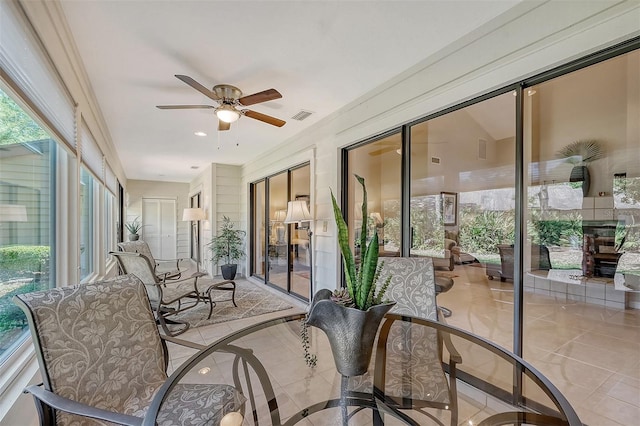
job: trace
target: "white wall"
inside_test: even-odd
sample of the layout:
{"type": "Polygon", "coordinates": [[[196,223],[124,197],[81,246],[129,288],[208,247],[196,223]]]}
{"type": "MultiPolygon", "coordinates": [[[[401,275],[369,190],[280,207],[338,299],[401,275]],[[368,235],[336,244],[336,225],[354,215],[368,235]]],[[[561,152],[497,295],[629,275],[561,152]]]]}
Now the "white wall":
{"type": "Polygon", "coordinates": [[[296,164],[302,159],[310,159],[312,168],[312,213],[316,220],[314,227],[315,246],[314,263],[316,283],[314,289],[323,288],[334,289],[338,280],[338,256],[335,227],[331,214],[329,192],[330,187],[339,192],[339,152],[341,148],[418,118],[546,70],[640,34],[640,3],[628,1],[619,3],[599,2],[524,2],[471,34],[436,54],[318,123],[308,130],[282,143],[279,147],[243,167],[241,211],[248,223],[248,187],[252,181],[296,164]],[[328,231],[323,231],[326,222],[328,231]]]}
{"type": "MultiPolygon", "coordinates": [[[[216,234],[225,216],[229,217],[237,228],[246,230],[248,226],[245,216],[240,214],[241,208],[241,166],[236,166],[212,163],[189,184],[189,196],[201,193],[201,204],[207,216],[207,220],[203,221],[201,231],[202,268],[213,275],[220,274],[219,268],[212,264],[212,256],[206,246],[216,234]]],[[[238,275],[246,275],[246,262],[240,261],[238,275]]]]}
{"type": "MultiPolygon", "coordinates": [[[[176,225],[177,233],[176,237],[177,245],[177,257],[183,259],[190,259],[189,222],[182,222],[182,215],[183,209],[189,207],[189,184],[183,183],[151,181],[137,180],[129,180],[127,183],[127,194],[125,202],[126,214],[126,222],[132,222],[137,216],[142,223],[142,198],[176,199],[176,217],[177,221],[176,225]]],[[[125,239],[128,237],[125,231],[125,239]]]]}

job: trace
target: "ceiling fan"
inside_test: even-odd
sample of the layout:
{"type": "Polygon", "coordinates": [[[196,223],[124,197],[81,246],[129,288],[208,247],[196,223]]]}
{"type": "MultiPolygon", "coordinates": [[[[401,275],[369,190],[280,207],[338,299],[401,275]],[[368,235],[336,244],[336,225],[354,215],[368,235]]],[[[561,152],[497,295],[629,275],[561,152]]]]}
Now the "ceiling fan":
{"type": "Polygon", "coordinates": [[[282,96],[276,89],[270,89],[243,97],[241,90],[234,86],[223,84],[214,86],[212,90],[210,90],[190,77],[183,75],[176,75],[174,76],[219,104],[218,106],[206,105],[158,105],[157,108],[162,109],[213,109],[219,121],[218,126],[219,131],[230,130],[230,124],[238,120],[242,114],[243,115],[281,128],[286,122],[277,118],[248,109],[239,109],[236,107],[243,107],[281,98],[282,96]]]}

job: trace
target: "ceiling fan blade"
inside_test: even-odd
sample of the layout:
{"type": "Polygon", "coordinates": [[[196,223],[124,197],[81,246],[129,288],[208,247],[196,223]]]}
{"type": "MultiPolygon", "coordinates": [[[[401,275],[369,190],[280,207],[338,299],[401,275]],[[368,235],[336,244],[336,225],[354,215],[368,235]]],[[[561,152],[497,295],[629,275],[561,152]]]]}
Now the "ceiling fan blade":
{"type": "Polygon", "coordinates": [[[282,98],[282,96],[277,90],[273,89],[269,89],[264,91],[242,97],[237,100],[241,105],[246,106],[264,102],[276,99],[282,98]]]}
{"type": "Polygon", "coordinates": [[[248,117],[279,127],[282,127],[286,122],[277,118],[251,110],[243,110],[242,113],[248,117]]]}
{"type": "Polygon", "coordinates": [[[160,105],[156,106],[159,109],[215,109],[216,107],[208,105],[160,105]]]}
{"type": "Polygon", "coordinates": [[[230,129],[230,123],[225,122],[221,120],[219,120],[218,131],[225,131],[230,129]]]}
{"type": "Polygon", "coordinates": [[[206,96],[214,100],[218,101],[219,97],[215,93],[196,81],[192,78],[188,76],[184,75],[174,75],[179,79],[193,88],[197,90],[206,96]]]}

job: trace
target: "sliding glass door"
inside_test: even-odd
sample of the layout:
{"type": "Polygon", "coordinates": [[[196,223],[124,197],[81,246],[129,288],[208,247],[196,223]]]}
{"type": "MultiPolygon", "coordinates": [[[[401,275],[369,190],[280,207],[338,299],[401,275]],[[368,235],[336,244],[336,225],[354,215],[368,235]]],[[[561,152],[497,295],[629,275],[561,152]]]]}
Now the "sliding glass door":
{"type": "Polygon", "coordinates": [[[251,184],[252,221],[251,226],[251,275],[280,290],[309,301],[311,294],[312,265],[311,238],[309,223],[285,223],[289,201],[303,202],[310,211],[310,166],[308,164],[289,169],[251,184]]]}

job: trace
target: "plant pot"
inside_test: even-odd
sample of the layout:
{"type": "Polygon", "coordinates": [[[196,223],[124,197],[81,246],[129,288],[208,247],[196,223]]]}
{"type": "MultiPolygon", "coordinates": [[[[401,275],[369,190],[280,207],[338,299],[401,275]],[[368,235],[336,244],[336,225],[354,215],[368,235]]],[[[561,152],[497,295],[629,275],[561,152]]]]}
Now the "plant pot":
{"type": "Polygon", "coordinates": [[[331,291],[323,289],[315,293],[308,315],[307,324],[323,330],[327,336],[331,347],[337,371],[344,376],[358,376],[367,372],[377,331],[384,316],[395,304],[395,302],[376,305],[365,311],[343,306],[330,300],[331,291]]]}
{"type": "Polygon", "coordinates": [[[234,280],[236,275],[237,269],[237,264],[224,264],[226,265],[221,265],[221,269],[222,275],[225,280],[234,280]]]}
{"type": "Polygon", "coordinates": [[[569,182],[582,182],[583,197],[587,197],[589,192],[590,184],[590,174],[587,166],[583,165],[579,166],[574,166],[571,172],[569,182]]]}
{"type": "Polygon", "coordinates": [[[139,235],[137,234],[129,234],[128,237],[129,241],[135,241],[139,240],[139,235]]]}

